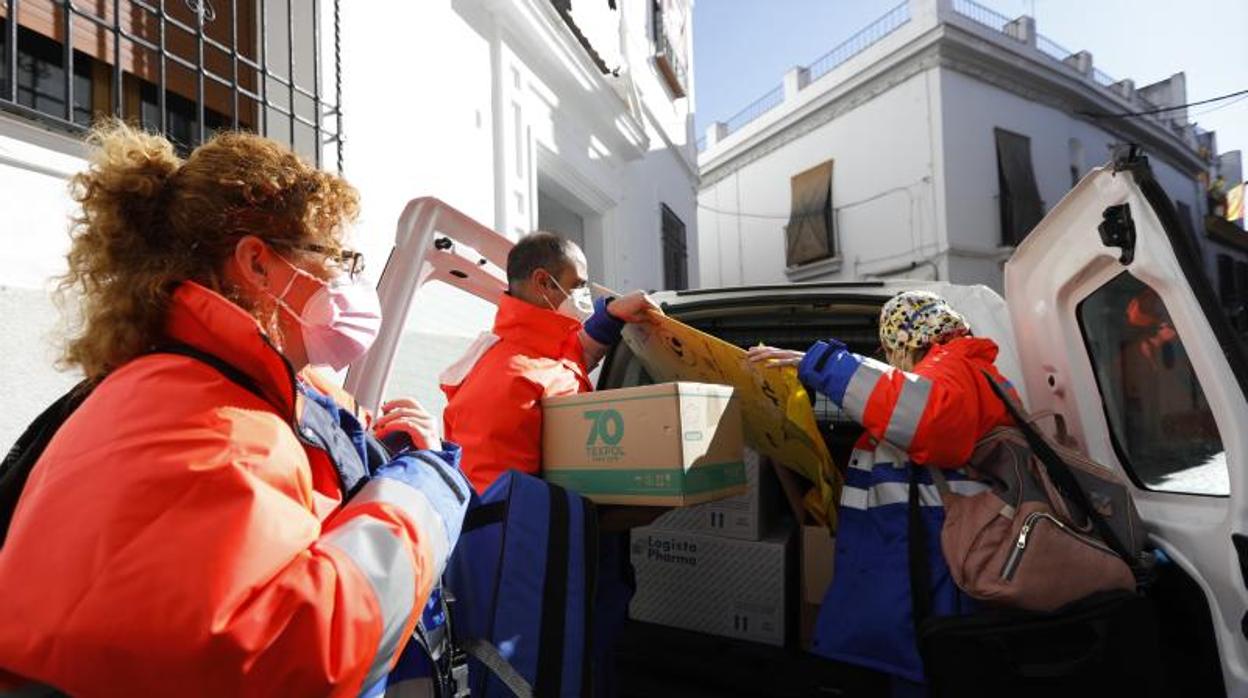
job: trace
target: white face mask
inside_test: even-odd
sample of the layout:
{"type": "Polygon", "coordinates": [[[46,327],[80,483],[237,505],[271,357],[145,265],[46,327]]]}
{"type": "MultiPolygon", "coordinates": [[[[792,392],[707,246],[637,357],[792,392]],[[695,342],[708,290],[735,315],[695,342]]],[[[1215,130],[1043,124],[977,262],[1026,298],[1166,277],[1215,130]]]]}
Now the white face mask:
{"type": "MultiPolygon", "coordinates": [[[[593,314],[594,310],[592,296],[588,287],[574,288],[569,294],[552,275],[551,280],[559,290],[565,294],[565,298],[558,307],[551,306],[555,312],[583,323],[593,314]]],[[[548,299],[547,304],[551,305],[548,299]]]]}
{"type": "Polygon", "coordinates": [[[341,370],[367,352],[378,335],[382,318],[379,298],[374,288],[362,280],[351,281],[348,277],[326,282],[290,264],[295,271],[282,293],[274,298],[301,326],[305,350],[310,364],[329,367],[336,371],[341,370]],[[284,300],[299,275],[309,276],[319,284],[318,290],[309,297],[301,312],[297,312],[284,300]]]}

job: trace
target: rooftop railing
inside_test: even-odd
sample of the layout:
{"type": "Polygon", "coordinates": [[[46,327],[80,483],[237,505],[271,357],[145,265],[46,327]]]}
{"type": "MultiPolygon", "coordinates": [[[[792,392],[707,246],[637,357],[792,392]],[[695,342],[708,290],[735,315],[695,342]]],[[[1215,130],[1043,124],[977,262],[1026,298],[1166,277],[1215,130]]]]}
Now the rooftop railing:
{"type": "MultiPolygon", "coordinates": [[[[909,0],[904,0],[879,18],[808,65],[809,78],[812,82],[827,74],[880,41],[907,23],[910,19],[909,0]]],[[[726,135],[737,131],[783,103],[784,92],[782,83],[773,88],[729,118],[725,123],[726,135]]],[[[707,145],[706,137],[697,140],[698,152],[704,151],[707,145]]]]}

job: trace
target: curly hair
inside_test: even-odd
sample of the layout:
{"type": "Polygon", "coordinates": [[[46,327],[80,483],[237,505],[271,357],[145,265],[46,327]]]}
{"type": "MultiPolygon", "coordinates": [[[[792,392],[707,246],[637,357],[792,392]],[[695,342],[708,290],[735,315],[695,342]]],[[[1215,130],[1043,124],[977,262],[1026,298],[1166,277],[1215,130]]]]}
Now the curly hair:
{"type": "Polygon", "coordinates": [[[63,306],[75,306],[61,359],[62,367],[79,367],[88,379],[96,380],[160,342],[173,291],[184,281],[194,281],[229,296],[221,281],[223,265],[243,236],[254,235],[282,252],[309,243],[340,251],[344,226],[357,217],[359,193],[342,178],[309,165],[283,144],[252,134],[231,132],[216,135],[181,161],[168,139],[113,120],[98,125],[87,138],[92,150],[88,169],[71,178],[71,194],[82,210],[73,220],[67,273],[59,279],[58,294],[63,306]]]}

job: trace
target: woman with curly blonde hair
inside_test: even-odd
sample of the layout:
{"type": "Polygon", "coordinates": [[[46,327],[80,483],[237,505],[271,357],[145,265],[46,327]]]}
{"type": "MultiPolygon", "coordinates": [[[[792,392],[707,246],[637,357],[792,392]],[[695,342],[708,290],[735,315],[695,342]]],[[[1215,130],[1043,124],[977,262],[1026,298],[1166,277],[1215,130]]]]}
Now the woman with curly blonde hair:
{"type": "Polygon", "coordinates": [[[62,425],[29,473],[0,552],[0,688],[50,689],[76,695],[354,695],[381,680],[402,650],[457,537],[469,489],[458,468],[458,448],[439,441],[428,416],[413,401],[395,401],[376,421],[310,366],[342,368],[367,350],[381,321],[376,292],[356,279],[362,258],[343,247],[344,228],[357,215],[358,193],[341,177],[312,168],[281,144],[247,133],[220,134],[181,160],[165,139],[113,121],[93,131],[90,167],[71,181],[82,214],[75,221],[62,293],[76,308],[77,328],[67,343],[63,363],[82,370],[88,395],[62,425]],[[378,439],[403,434],[410,443],[393,454],[378,439]]]}

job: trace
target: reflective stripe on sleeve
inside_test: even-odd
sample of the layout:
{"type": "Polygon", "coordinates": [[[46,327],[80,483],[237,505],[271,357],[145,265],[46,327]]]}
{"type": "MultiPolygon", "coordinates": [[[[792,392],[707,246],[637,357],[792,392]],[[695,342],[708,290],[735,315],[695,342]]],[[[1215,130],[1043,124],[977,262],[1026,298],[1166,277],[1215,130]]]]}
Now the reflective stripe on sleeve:
{"type": "MultiPolygon", "coordinates": [[[[413,556],[406,541],[394,533],[393,526],[369,515],[362,515],[348,521],[324,536],[323,542],[337,549],[350,558],[368,581],[374,593],[381,615],[382,630],[375,655],[363,685],[370,686],[387,674],[401,642],[404,630],[416,609],[417,582],[413,556]]],[[[444,527],[424,494],[400,481],[388,478],[374,478],[349,503],[344,513],[365,503],[382,502],[394,505],[411,517],[420,535],[425,536],[433,552],[435,572],[440,572],[445,562],[448,547],[444,527]]]]}
{"type": "Polygon", "coordinates": [[[864,417],[869,399],[880,379],[893,369],[886,364],[866,357],[858,357],[859,365],[851,377],[845,391],[842,406],[852,419],[861,423],[864,417]]]}
{"type": "Polygon", "coordinates": [[[903,373],[902,388],[895,405],[884,435],[885,439],[905,451],[909,450],[921,419],[927,406],[932,390],[932,381],[914,374],[903,373]]]}

